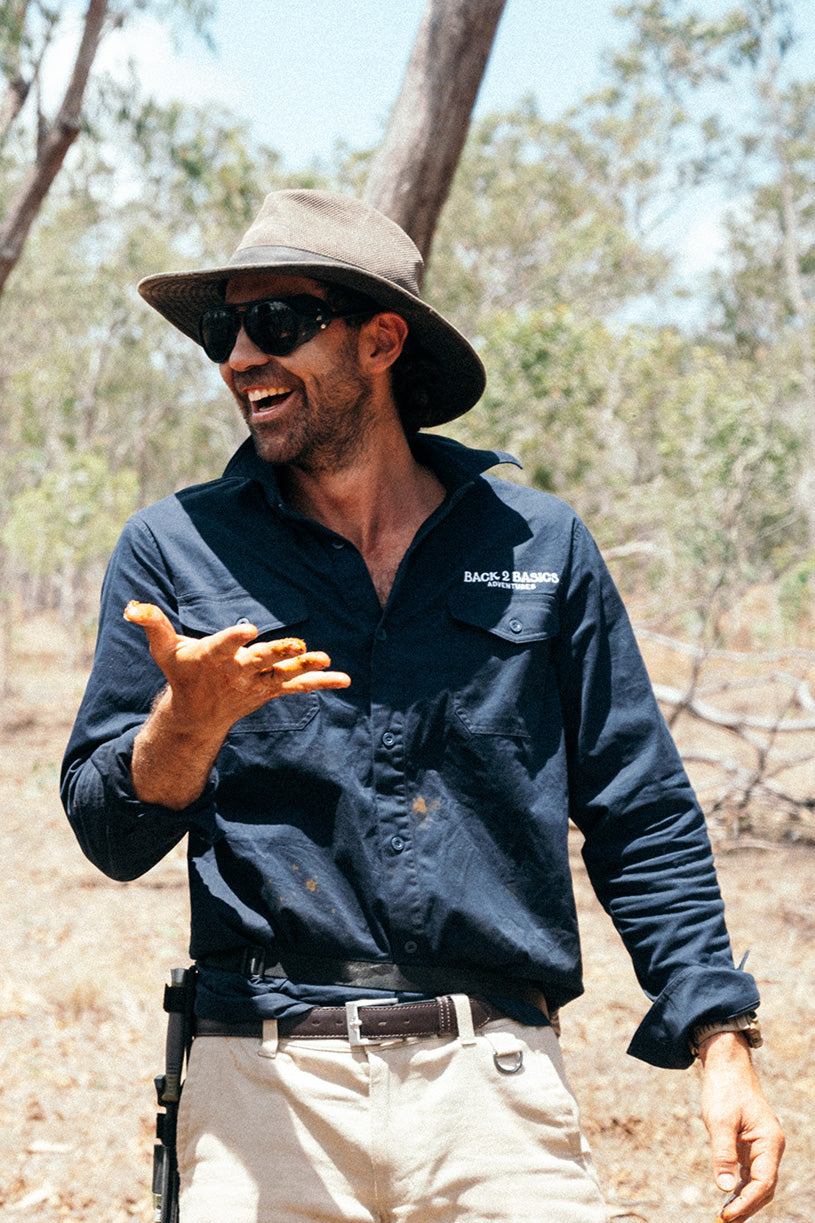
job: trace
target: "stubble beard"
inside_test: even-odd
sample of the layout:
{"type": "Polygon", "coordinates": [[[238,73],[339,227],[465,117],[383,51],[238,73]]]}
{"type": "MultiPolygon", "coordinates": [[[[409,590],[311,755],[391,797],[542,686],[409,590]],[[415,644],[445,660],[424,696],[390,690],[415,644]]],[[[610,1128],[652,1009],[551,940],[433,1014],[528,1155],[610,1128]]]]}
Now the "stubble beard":
{"type": "Polygon", "coordinates": [[[263,423],[247,422],[259,457],[272,464],[290,466],[312,475],[330,471],[334,472],[352,466],[364,451],[374,423],[371,382],[361,373],[351,355],[346,353],[331,374],[330,390],[317,378],[314,382],[314,390],[310,395],[302,385],[295,393],[300,402],[287,408],[294,418],[285,422],[272,421],[265,427],[263,423]]]}

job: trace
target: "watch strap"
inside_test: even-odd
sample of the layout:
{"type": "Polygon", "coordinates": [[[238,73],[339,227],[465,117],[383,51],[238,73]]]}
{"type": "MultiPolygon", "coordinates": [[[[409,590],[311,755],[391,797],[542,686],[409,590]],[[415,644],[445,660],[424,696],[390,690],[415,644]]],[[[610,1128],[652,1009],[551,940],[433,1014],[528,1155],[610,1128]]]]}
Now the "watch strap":
{"type": "Polygon", "coordinates": [[[739,1032],[744,1035],[751,1049],[762,1047],[763,1041],[758,1019],[754,1010],[729,1019],[714,1020],[695,1026],[692,1030],[690,1045],[691,1051],[694,1057],[698,1056],[700,1045],[710,1037],[721,1032],[739,1032]]]}

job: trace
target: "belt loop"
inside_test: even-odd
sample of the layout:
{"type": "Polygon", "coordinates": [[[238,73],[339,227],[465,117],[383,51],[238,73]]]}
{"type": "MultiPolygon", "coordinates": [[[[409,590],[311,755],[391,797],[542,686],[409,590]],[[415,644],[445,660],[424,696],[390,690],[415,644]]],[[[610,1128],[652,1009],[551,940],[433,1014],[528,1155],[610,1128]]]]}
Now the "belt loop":
{"type": "Polygon", "coordinates": [[[459,994],[450,995],[456,1015],[459,1039],[462,1045],[476,1045],[476,1040],[471,1007],[469,998],[465,995],[459,994]]]}
{"type": "Polygon", "coordinates": [[[275,1059],[278,1049],[278,1026],[277,1019],[271,1019],[263,1020],[263,1028],[262,1039],[257,1051],[258,1055],[265,1058],[275,1059]]]}

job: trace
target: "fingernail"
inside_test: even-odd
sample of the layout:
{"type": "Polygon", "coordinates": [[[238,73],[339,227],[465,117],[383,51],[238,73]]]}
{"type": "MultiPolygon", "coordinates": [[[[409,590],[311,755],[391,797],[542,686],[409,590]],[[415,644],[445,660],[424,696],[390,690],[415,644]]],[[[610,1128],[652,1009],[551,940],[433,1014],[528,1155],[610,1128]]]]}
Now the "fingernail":
{"type": "Polygon", "coordinates": [[[725,1172],[718,1175],[717,1180],[717,1184],[719,1189],[724,1192],[732,1191],[735,1187],[737,1182],[736,1176],[731,1173],[725,1172]]]}

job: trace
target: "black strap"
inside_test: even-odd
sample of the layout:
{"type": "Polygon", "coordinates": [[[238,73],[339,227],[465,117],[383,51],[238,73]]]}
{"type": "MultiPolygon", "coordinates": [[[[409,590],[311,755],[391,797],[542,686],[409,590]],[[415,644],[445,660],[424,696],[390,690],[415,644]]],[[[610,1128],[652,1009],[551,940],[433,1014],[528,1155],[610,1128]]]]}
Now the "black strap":
{"type": "Polygon", "coordinates": [[[533,1005],[548,1017],[549,1013],[544,994],[537,983],[487,970],[471,970],[457,967],[405,965],[379,961],[346,961],[325,957],[286,952],[277,963],[267,963],[267,952],[258,946],[241,950],[204,955],[199,961],[202,966],[268,979],[283,978],[296,983],[315,985],[338,985],[356,988],[422,994],[435,996],[456,993],[504,998],[533,1005]]]}

